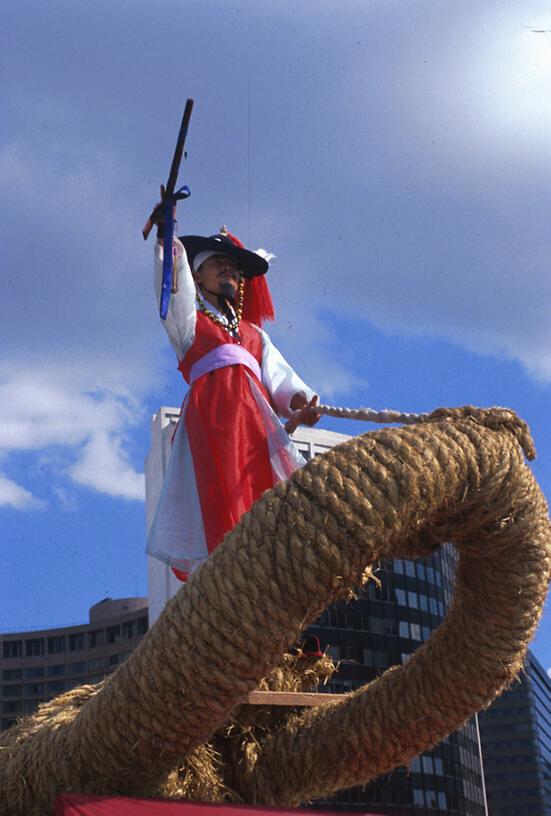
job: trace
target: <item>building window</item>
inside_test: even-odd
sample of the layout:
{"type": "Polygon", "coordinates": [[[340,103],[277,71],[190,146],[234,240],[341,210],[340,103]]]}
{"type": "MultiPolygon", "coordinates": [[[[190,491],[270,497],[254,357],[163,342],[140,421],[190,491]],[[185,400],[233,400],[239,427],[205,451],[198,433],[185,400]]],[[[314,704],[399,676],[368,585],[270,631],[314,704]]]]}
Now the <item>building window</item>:
{"type": "Polygon", "coordinates": [[[7,685],[2,687],[2,697],[22,697],[22,685],[7,685]]]}
{"type": "Polygon", "coordinates": [[[65,636],[55,636],[48,638],[48,654],[57,654],[65,652],[65,636]]]}
{"type": "Polygon", "coordinates": [[[27,657],[39,656],[44,655],[45,651],[44,646],[44,638],[35,638],[33,639],[27,639],[25,642],[25,649],[27,657]]]}
{"type": "Polygon", "coordinates": [[[67,667],[67,673],[70,675],[81,674],[86,671],[86,666],[85,661],[80,661],[78,662],[69,663],[67,667]]]}
{"type": "Polygon", "coordinates": [[[31,696],[39,694],[41,695],[44,694],[44,683],[32,683],[25,685],[25,694],[31,696]]]}
{"type": "Polygon", "coordinates": [[[364,665],[374,667],[382,667],[386,666],[388,662],[387,653],[383,651],[379,650],[367,649],[363,649],[363,659],[364,665]]]}
{"type": "Polygon", "coordinates": [[[421,580],[426,580],[426,572],[425,565],[419,562],[416,563],[416,567],[417,577],[421,580]]]}
{"type": "Polygon", "coordinates": [[[105,668],[105,658],[97,658],[88,660],[88,671],[92,671],[105,668]]]}
{"type": "Polygon", "coordinates": [[[79,676],[71,678],[66,681],[66,688],[71,689],[85,684],[86,680],[85,676],[79,676]]]}
{"type": "Polygon", "coordinates": [[[433,757],[434,765],[434,772],[436,775],[443,776],[444,774],[442,759],[438,757],[433,757]]]}
{"type": "Polygon", "coordinates": [[[81,650],[85,648],[85,634],[82,632],[70,635],[69,636],[69,650],[74,651],[81,650]]]}
{"type": "Polygon", "coordinates": [[[2,714],[17,714],[23,711],[23,701],[9,701],[2,703],[2,714]]]}
{"type": "Polygon", "coordinates": [[[58,694],[65,691],[65,680],[56,680],[47,683],[47,692],[53,694],[58,694]]]}
{"type": "Polygon", "coordinates": [[[93,630],[88,633],[89,648],[95,648],[104,645],[104,632],[103,628],[98,630],[93,630]]]}
{"type": "Polygon", "coordinates": [[[47,669],[47,677],[59,677],[65,675],[65,665],[61,664],[60,665],[48,666],[47,669]]]}
{"type": "Polygon", "coordinates": [[[119,661],[119,656],[115,654],[108,657],[108,664],[109,666],[113,666],[118,665],[119,661]]]}
{"type": "Polygon", "coordinates": [[[120,625],[108,627],[106,629],[106,640],[107,644],[114,644],[120,640],[120,625]]]}
{"type": "Polygon", "coordinates": [[[133,621],[128,621],[122,624],[122,635],[124,639],[132,639],[135,635],[135,623],[137,622],[133,621]]]}
{"type": "Polygon", "coordinates": [[[424,807],[424,794],[422,789],[413,789],[413,805],[420,807],[424,807]]]}
{"type": "Polygon", "coordinates": [[[400,621],[399,624],[399,636],[403,638],[408,638],[410,637],[409,630],[409,625],[407,621],[400,621]]]}
{"type": "Polygon", "coordinates": [[[148,628],[148,620],[147,615],[140,617],[137,621],[137,629],[138,635],[142,635],[146,633],[148,628]]]}
{"type": "Polygon", "coordinates": [[[4,681],[14,681],[22,679],[22,669],[6,669],[8,670],[3,670],[2,675],[4,681]]]}
{"type": "Polygon", "coordinates": [[[423,772],[429,774],[433,774],[433,760],[431,756],[423,755],[421,758],[423,772]]]}
{"type": "Polygon", "coordinates": [[[7,659],[14,658],[19,658],[23,656],[23,645],[21,640],[16,641],[3,641],[3,657],[7,659]]]}
{"type": "Polygon", "coordinates": [[[41,678],[45,676],[45,671],[44,667],[40,666],[41,667],[30,667],[25,669],[25,679],[41,678]]]}
{"type": "Polygon", "coordinates": [[[410,635],[412,639],[416,640],[421,641],[422,638],[421,633],[421,627],[419,624],[411,623],[410,626],[410,635]]]}
{"type": "Polygon", "coordinates": [[[417,593],[412,591],[408,591],[407,596],[408,594],[408,605],[412,608],[417,609],[418,607],[418,598],[417,593]]]}

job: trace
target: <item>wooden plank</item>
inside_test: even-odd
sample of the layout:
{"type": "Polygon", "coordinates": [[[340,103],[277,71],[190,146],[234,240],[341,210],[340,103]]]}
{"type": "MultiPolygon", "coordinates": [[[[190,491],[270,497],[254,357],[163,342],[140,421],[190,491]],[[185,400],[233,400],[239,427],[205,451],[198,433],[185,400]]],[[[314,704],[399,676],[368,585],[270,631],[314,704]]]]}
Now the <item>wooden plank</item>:
{"type": "Polygon", "coordinates": [[[330,702],[339,701],[348,696],[348,694],[292,692],[264,691],[253,691],[248,694],[246,703],[252,705],[262,705],[285,706],[293,707],[296,706],[304,706],[308,707],[319,706],[326,704],[330,702]]]}

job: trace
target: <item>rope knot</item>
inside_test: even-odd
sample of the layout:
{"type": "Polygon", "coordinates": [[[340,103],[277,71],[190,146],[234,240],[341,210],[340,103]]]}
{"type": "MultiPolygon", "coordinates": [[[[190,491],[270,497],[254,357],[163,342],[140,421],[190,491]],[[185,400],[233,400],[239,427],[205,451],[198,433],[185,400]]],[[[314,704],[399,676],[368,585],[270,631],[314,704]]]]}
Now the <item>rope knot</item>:
{"type": "Polygon", "coordinates": [[[439,408],[430,413],[426,420],[431,421],[447,420],[451,421],[460,420],[468,420],[495,431],[505,431],[512,434],[522,449],[527,459],[531,461],[536,458],[535,446],[527,423],[523,420],[511,409],[501,407],[481,408],[470,405],[454,408],[439,408]]]}

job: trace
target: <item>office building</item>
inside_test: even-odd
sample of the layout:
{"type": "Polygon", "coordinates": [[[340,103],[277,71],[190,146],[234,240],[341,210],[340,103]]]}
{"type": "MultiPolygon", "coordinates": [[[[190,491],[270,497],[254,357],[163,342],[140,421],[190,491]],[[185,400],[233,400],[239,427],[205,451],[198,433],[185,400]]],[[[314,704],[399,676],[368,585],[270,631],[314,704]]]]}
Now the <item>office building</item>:
{"type": "Polygon", "coordinates": [[[20,716],[34,712],[39,704],[77,686],[100,681],[111,672],[124,660],[143,637],[148,628],[148,598],[132,598],[113,600],[106,598],[89,609],[89,623],[59,628],[0,634],[0,731],[10,727],[20,716]]]}
{"type": "MultiPolygon", "coordinates": [[[[360,591],[358,600],[352,603],[341,602],[328,608],[308,631],[319,638],[323,648],[327,643],[334,660],[341,660],[338,675],[327,687],[327,691],[344,692],[357,688],[376,678],[389,666],[403,664],[440,624],[451,599],[456,556],[452,547],[447,544],[431,557],[414,561],[396,559],[383,562],[377,573],[380,585],[371,581],[360,591]]],[[[365,788],[357,788],[341,792],[331,800],[322,802],[319,806],[346,811],[363,811],[400,816],[444,816],[487,816],[477,718],[473,717],[465,727],[451,735],[432,750],[414,759],[409,766],[380,777],[365,788]]]]}
{"type": "Polygon", "coordinates": [[[525,664],[524,670],[512,687],[501,695],[480,717],[480,725],[489,812],[490,816],[551,816],[551,680],[533,654],[529,652],[525,664]]]}

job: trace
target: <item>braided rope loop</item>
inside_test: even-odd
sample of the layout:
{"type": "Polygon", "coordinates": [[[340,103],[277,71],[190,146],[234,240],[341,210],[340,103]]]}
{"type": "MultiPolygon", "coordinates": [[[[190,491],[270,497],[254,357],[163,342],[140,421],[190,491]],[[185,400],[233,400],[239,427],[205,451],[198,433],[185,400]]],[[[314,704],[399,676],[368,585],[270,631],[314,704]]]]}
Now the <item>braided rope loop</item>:
{"type": "Polygon", "coordinates": [[[521,453],[535,454],[527,426],[511,412],[470,409],[445,409],[410,427],[385,429],[355,438],[312,460],[285,483],[264,494],[208,560],[169,603],[159,620],[124,664],[98,688],[73,691],[0,736],[0,812],[18,816],[44,816],[59,791],[76,791],[126,795],[158,795],[174,767],[224,728],[247,694],[281,662],[284,652],[325,607],[358,586],[367,565],[386,557],[422,557],[434,551],[443,540],[455,543],[460,557],[454,599],[444,623],[406,664],[390,669],[374,682],[337,702],[290,716],[287,722],[257,735],[231,769],[220,768],[221,779],[230,778],[235,792],[244,802],[291,806],[368,780],[409,760],[436,743],[495,697],[518,673],[542,608],[551,570],[551,537],[546,503],[521,453]]]}

